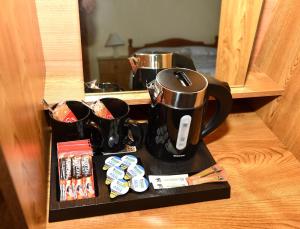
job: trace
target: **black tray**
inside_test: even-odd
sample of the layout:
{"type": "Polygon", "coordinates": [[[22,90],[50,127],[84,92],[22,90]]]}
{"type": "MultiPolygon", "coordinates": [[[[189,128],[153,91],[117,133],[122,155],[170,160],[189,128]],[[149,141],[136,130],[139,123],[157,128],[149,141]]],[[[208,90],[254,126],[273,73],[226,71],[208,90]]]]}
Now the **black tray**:
{"type": "MultiPolygon", "coordinates": [[[[59,195],[56,143],[52,142],[50,186],[50,195],[49,218],[49,222],[59,221],[107,214],[124,212],[147,209],[197,202],[221,199],[230,198],[230,186],[228,182],[220,183],[214,183],[198,185],[168,189],[154,190],[151,184],[147,191],[143,193],[137,193],[130,191],[126,195],[117,197],[114,199],[109,199],[109,189],[104,183],[106,176],[102,168],[106,157],[102,156],[94,156],[93,161],[95,181],[96,198],[61,202],[58,201],[59,195]]],[[[157,175],[162,174],[167,175],[187,173],[192,174],[200,171],[215,164],[215,162],[209,151],[203,142],[201,142],[198,151],[193,158],[185,161],[175,162],[167,162],[161,161],[153,157],[143,148],[132,154],[138,157],[145,169],[147,174],[157,175]]]]}

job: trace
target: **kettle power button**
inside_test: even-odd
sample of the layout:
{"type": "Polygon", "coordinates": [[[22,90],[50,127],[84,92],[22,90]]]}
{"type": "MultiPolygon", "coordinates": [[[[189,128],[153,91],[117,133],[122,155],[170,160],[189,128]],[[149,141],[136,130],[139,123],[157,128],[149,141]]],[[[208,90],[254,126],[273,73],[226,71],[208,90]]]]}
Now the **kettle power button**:
{"type": "Polygon", "coordinates": [[[181,150],[185,148],[187,144],[187,140],[188,138],[191,121],[191,116],[189,115],[185,115],[181,117],[180,121],[178,134],[176,144],[176,149],[181,150]]]}

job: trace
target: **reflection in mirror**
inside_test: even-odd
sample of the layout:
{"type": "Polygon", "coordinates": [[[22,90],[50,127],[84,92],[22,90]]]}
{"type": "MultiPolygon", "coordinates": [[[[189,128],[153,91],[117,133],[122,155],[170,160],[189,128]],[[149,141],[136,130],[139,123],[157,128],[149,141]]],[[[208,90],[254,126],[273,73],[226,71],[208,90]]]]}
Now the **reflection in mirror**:
{"type": "Polygon", "coordinates": [[[217,0],[188,0],[184,1],[174,0],[122,0],[79,0],[84,76],[86,92],[104,92],[138,90],[145,89],[145,83],[151,81],[159,70],[170,67],[187,67],[214,76],[216,63],[216,53],[221,1],[217,0]],[[130,62],[127,57],[132,57],[130,62]],[[149,53],[142,56],[141,53],[149,53]]]}

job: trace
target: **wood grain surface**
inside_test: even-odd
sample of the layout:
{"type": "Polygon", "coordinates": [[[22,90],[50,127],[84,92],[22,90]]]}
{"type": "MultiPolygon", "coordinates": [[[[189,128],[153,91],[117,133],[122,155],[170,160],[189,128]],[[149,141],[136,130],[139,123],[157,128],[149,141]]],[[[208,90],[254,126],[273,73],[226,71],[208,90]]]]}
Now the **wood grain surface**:
{"type": "Polygon", "coordinates": [[[41,36],[46,68],[45,95],[45,99],[49,102],[58,102],[64,99],[82,99],[84,96],[84,88],[82,63],[81,42],[80,33],[79,16],[78,1],[74,0],[68,1],[53,0],[49,1],[41,0],[35,0],[36,4],[41,36]]]}
{"type": "Polygon", "coordinates": [[[232,0],[222,1],[219,31],[219,36],[217,56],[216,73],[217,78],[227,82],[232,86],[243,86],[245,82],[252,48],[260,15],[263,0],[238,0],[240,1],[232,0]]]}
{"type": "MultiPolygon", "coordinates": [[[[19,222],[14,219],[14,216],[11,211],[5,200],[1,191],[0,189],[0,217],[1,225],[9,225],[11,229],[15,229],[26,226],[25,220],[23,219],[24,220],[20,220],[24,222],[19,222]],[[18,226],[15,226],[16,225],[18,226]]],[[[16,216],[20,216],[19,214],[15,214],[16,216]]],[[[22,215],[21,216],[22,218],[22,215]]]]}
{"type": "Polygon", "coordinates": [[[255,39],[252,50],[250,63],[249,64],[249,68],[251,68],[262,46],[263,40],[271,21],[271,19],[270,15],[272,15],[274,10],[275,10],[276,5],[279,0],[264,0],[259,21],[257,28],[255,39]]]}
{"type": "Polygon", "coordinates": [[[267,127],[261,119],[252,111],[232,113],[224,124],[206,139],[209,148],[217,162],[224,167],[228,175],[231,188],[231,199],[198,203],[118,214],[52,223],[48,223],[47,228],[60,228],[73,229],[75,224],[78,228],[174,228],[271,228],[300,227],[300,163],[285,147],[267,127]]]}
{"type": "Polygon", "coordinates": [[[20,228],[27,228],[27,225],[24,214],[23,214],[21,205],[19,201],[10,201],[18,199],[18,195],[17,194],[12,180],[10,177],[10,173],[5,159],[4,158],[4,153],[0,144],[0,166],[1,170],[0,181],[0,221],[3,228],[17,229],[20,228]]]}
{"type": "Polygon", "coordinates": [[[265,73],[281,87],[285,89],[282,96],[271,102],[268,100],[263,100],[255,101],[254,106],[258,109],[257,112],[271,129],[288,148],[300,159],[300,99],[300,80],[299,76],[300,72],[300,16],[299,12],[300,8],[300,1],[296,0],[289,0],[285,1],[276,1],[272,11],[269,11],[269,14],[264,16],[264,19],[270,22],[268,27],[262,35],[262,43],[259,51],[253,63],[255,69],[265,73]]]}
{"type": "MultiPolygon", "coordinates": [[[[27,224],[28,228],[38,228],[45,227],[46,215],[46,195],[47,185],[46,181],[47,167],[47,154],[45,148],[48,139],[44,129],[45,126],[42,101],[44,95],[45,69],[40,36],[38,26],[35,4],[33,0],[25,1],[12,0],[1,2],[0,13],[0,113],[0,133],[1,155],[0,160],[6,165],[0,167],[1,171],[1,184],[2,193],[7,205],[17,206],[14,202],[18,202],[27,224]],[[13,189],[16,194],[10,193],[9,188],[13,189]]],[[[4,225],[0,223],[0,227],[10,228],[10,225],[4,225]]],[[[18,211],[14,211],[13,214],[19,215],[18,211]]]]}

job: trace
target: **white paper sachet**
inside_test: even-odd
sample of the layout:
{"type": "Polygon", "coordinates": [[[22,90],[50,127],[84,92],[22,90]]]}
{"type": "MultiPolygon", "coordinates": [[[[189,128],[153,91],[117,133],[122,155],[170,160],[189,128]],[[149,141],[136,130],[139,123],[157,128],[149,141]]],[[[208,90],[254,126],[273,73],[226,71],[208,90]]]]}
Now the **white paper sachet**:
{"type": "Polygon", "coordinates": [[[163,189],[181,187],[188,186],[187,180],[188,174],[182,174],[178,175],[149,175],[149,182],[153,184],[154,189],[163,189]]]}

